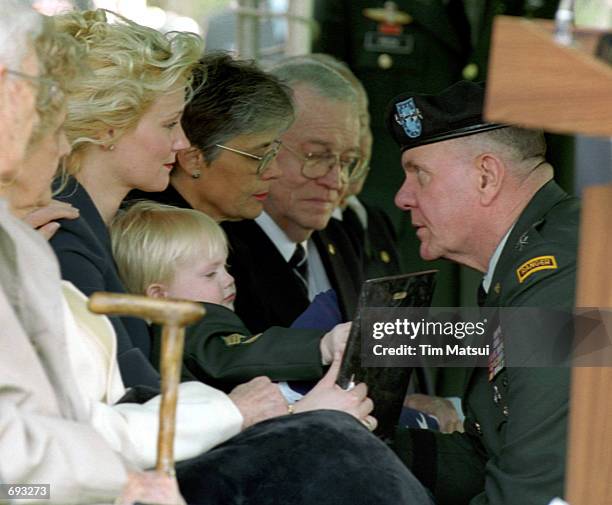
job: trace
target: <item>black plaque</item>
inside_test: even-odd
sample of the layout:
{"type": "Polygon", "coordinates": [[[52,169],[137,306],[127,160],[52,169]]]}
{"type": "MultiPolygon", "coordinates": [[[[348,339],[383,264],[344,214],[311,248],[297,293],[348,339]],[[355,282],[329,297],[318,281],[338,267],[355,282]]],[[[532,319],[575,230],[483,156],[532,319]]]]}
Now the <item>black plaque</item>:
{"type": "Polygon", "coordinates": [[[357,312],[354,318],[339,374],[336,383],[346,389],[359,382],[365,382],[368,386],[368,394],[375,404],[373,415],[378,419],[378,428],[374,432],[384,440],[391,439],[396,429],[411,374],[412,368],[361,367],[361,313],[364,308],[399,307],[430,307],[435,285],[436,270],[421,272],[367,280],[362,287],[357,312]]]}

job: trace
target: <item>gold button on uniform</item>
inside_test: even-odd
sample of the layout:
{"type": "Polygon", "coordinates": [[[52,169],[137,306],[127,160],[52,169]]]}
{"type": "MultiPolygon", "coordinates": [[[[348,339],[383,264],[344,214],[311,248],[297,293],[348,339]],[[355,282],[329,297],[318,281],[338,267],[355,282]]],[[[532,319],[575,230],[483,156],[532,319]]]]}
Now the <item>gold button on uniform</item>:
{"type": "Polygon", "coordinates": [[[479,68],[477,64],[473,63],[469,63],[469,64],[465,66],[462,72],[463,78],[467,80],[473,80],[477,77],[479,72],[479,68]]]}
{"type": "Polygon", "coordinates": [[[334,245],[330,243],[328,245],[328,251],[331,255],[335,255],[336,254],[336,250],[334,245]]]}
{"type": "Polygon", "coordinates": [[[393,64],[393,60],[391,56],[387,53],[383,53],[378,56],[378,58],[377,63],[380,68],[385,70],[391,68],[393,64]]]}
{"type": "Polygon", "coordinates": [[[391,260],[390,256],[388,252],[384,250],[381,250],[380,253],[380,258],[383,263],[387,263],[388,264],[391,260]]]}

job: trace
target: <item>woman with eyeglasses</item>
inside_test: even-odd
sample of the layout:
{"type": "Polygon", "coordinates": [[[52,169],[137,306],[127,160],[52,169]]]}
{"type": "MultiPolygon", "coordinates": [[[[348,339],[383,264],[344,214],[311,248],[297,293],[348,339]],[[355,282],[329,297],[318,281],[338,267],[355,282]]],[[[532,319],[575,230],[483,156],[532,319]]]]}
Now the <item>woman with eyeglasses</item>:
{"type": "MultiPolygon", "coordinates": [[[[212,53],[204,56],[200,61],[201,66],[195,73],[196,91],[186,109],[182,124],[192,146],[178,153],[175,167],[171,175],[170,186],[161,194],[152,195],[152,199],[165,203],[201,210],[217,221],[252,219],[260,214],[271,182],[281,175],[275,160],[280,148],[278,137],[293,123],[294,113],[290,89],[273,77],[257,68],[253,62],[237,60],[224,53],[212,53]]],[[[139,192],[138,196],[147,196],[139,192]]]]}

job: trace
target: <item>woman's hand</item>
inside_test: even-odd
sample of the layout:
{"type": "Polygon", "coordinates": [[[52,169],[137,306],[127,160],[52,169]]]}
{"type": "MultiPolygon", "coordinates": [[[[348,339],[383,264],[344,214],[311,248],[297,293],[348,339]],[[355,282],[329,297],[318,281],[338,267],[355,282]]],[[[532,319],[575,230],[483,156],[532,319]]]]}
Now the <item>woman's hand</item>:
{"type": "Polygon", "coordinates": [[[287,404],[280,391],[277,384],[272,383],[268,377],[257,377],[246,383],[238,386],[231,391],[228,396],[239,409],[243,417],[243,430],[252,425],[270,418],[286,414],[287,412],[287,404]]]}
{"type": "Polygon", "coordinates": [[[350,390],[344,390],[335,383],[341,363],[341,353],[336,353],[328,372],[304,398],[294,404],[294,412],[303,412],[321,409],[339,410],[348,413],[359,420],[372,431],[377,427],[377,421],[373,416],[369,415],[373,409],[373,401],[367,397],[367,387],[365,383],[360,383],[350,390]]]}
{"type": "Polygon", "coordinates": [[[140,503],[162,505],[185,505],[185,502],[180,493],[176,479],[155,471],[146,471],[144,472],[129,472],[127,482],[120,496],[115,502],[116,505],[131,505],[137,502],[140,503]]]}
{"type": "Polygon", "coordinates": [[[47,206],[36,208],[23,216],[22,219],[36,230],[41,233],[46,240],[50,239],[60,227],[58,220],[63,219],[74,219],[80,216],[78,209],[67,203],[53,200],[47,206]]]}

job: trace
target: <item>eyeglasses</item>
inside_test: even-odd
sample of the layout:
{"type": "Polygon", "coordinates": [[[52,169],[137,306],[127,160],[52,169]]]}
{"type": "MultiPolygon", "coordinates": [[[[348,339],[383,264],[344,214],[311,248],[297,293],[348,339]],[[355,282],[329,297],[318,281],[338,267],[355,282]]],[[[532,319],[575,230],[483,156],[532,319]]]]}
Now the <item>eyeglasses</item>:
{"type": "Polygon", "coordinates": [[[219,144],[215,144],[216,147],[241,155],[245,157],[259,161],[256,171],[256,175],[260,175],[264,173],[270,164],[276,157],[281,147],[281,142],[277,140],[271,143],[271,148],[261,156],[250,153],[234,148],[219,144]]]}
{"type": "Polygon", "coordinates": [[[354,153],[345,153],[341,154],[328,152],[324,153],[307,153],[304,155],[285,144],[283,147],[295,156],[303,161],[301,172],[304,177],[310,179],[317,179],[324,176],[328,173],[338,164],[341,168],[341,177],[346,181],[356,176],[356,171],[360,166],[361,156],[354,153]]]}
{"type": "Polygon", "coordinates": [[[54,104],[63,102],[64,97],[63,93],[57,82],[51,79],[45,77],[35,76],[18,71],[8,69],[6,72],[10,74],[28,81],[36,85],[38,89],[38,94],[37,103],[45,105],[52,103],[54,104]]]}

